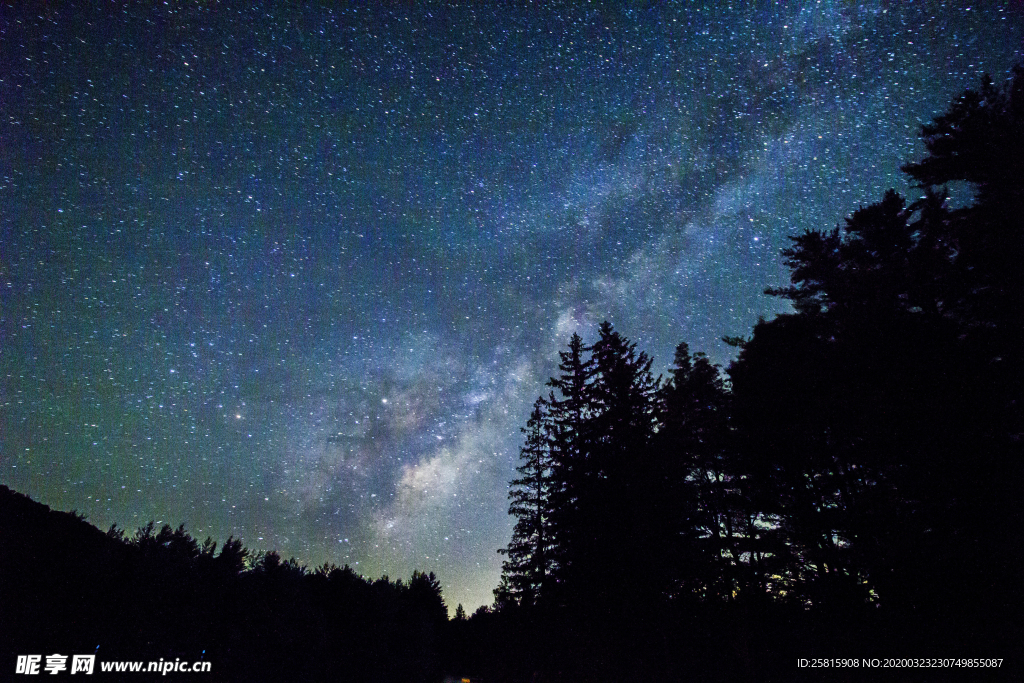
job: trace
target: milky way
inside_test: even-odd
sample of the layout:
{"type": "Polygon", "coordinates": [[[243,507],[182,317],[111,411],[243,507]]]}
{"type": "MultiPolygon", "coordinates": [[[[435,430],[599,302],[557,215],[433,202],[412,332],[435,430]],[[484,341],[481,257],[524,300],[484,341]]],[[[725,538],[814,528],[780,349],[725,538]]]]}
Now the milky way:
{"type": "Polygon", "coordinates": [[[971,9],[959,3],[818,2],[795,4],[608,3],[604,6],[441,4],[401,8],[301,9],[257,2],[237,12],[214,4],[15,3],[0,14],[0,481],[58,509],[78,509],[100,527],[183,522],[195,536],[239,537],[252,549],[276,549],[307,564],[348,563],[367,576],[407,577],[414,568],[437,571],[450,606],[489,604],[511,528],[506,496],[528,411],[573,330],[590,337],[604,318],[651,355],[662,372],[680,340],[726,364],[730,355],[720,336],[748,334],[756,319],[784,309],[762,291],[787,279],[777,252],[804,228],[830,228],[890,187],[909,191],[898,166],[922,155],[917,130],[987,71],[1000,81],[1023,55],[1021,5],[971,9]]]}

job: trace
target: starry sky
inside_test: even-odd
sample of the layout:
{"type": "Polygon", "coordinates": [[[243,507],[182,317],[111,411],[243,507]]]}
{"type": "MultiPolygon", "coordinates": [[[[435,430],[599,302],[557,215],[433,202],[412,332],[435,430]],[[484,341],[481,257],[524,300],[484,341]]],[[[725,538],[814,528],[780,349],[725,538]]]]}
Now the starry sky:
{"type": "Polygon", "coordinates": [[[774,3],[377,3],[298,8],[296,3],[14,3],[0,8],[0,482],[58,509],[78,509],[99,527],[181,522],[198,538],[237,536],[251,549],[275,550],[308,564],[349,563],[366,576],[407,577],[414,568],[437,572],[449,606],[490,604],[511,530],[507,497],[529,408],[574,330],[591,339],[605,318],[652,356],[661,373],[681,340],[725,365],[731,356],[720,336],[748,334],[757,318],[784,310],[762,290],[787,280],[778,253],[799,230],[831,227],[890,187],[908,191],[898,165],[922,156],[917,130],[987,71],[1001,82],[1022,55],[1024,12],[1019,4],[817,2],[774,3]]]}

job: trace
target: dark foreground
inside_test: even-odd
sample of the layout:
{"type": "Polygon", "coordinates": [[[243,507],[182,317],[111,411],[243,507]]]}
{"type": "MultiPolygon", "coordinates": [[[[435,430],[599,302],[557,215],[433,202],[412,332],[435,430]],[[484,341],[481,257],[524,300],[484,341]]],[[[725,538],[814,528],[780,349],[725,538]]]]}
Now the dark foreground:
{"type": "MultiPolygon", "coordinates": [[[[1015,604],[995,613],[990,605],[973,613],[944,613],[940,606],[897,615],[877,606],[837,613],[776,605],[668,606],[659,613],[624,612],[615,606],[595,607],[588,613],[543,613],[512,607],[498,613],[482,609],[468,619],[448,619],[437,581],[432,575],[416,573],[410,581],[365,580],[347,568],[325,567],[312,571],[272,554],[252,556],[236,542],[200,545],[183,530],[103,533],[73,513],[54,511],[4,487],[0,491],[0,680],[29,680],[16,672],[19,655],[41,655],[39,673],[46,676],[47,655],[65,654],[68,668],[54,675],[69,676],[72,655],[96,655],[94,676],[111,680],[146,680],[159,674],[118,674],[101,670],[101,664],[119,661],[210,662],[210,673],[194,674],[212,681],[441,681],[447,678],[492,681],[588,681],[1013,680],[1020,672],[1022,630],[1015,604]],[[911,661],[907,658],[1002,658],[1001,669],[979,669],[976,662],[911,661]]],[[[191,675],[170,671],[170,679],[191,675]]]]}

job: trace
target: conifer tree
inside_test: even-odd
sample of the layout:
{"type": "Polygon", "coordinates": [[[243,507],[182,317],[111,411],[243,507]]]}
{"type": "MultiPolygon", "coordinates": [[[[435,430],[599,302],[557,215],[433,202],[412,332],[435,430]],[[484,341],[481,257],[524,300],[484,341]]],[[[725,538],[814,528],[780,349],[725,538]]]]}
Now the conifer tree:
{"type": "Polygon", "coordinates": [[[551,528],[551,492],[552,482],[549,432],[548,401],[538,397],[524,432],[526,440],[521,450],[521,464],[516,468],[520,476],[511,482],[509,514],[517,518],[509,546],[498,551],[509,558],[503,562],[503,583],[495,593],[498,604],[515,603],[526,605],[536,604],[544,592],[550,578],[553,559],[553,536],[551,528]]]}
{"type": "Polygon", "coordinates": [[[650,462],[650,442],[655,430],[657,418],[656,396],[659,384],[650,371],[652,360],[643,352],[637,353],[635,345],[613,330],[610,323],[604,321],[599,330],[599,338],[592,348],[594,377],[591,389],[593,407],[586,431],[589,462],[586,472],[594,497],[593,504],[608,510],[609,506],[599,500],[606,498],[611,508],[625,508],[642,493],[640,488],[647,483],[641,475],[650,462]]]}
{"type": "Polygon", "coordinates": [[[610,323],[604,322],[599,329],[599,336],[591,350],[591,378],[587,390],[587,413],[579,430],[579,453],[571,476],[563,482],[573,503],[572,542],[562,549],[565,559],[565,578],[575,602],[590,603],[594,608],[620,610],[639,599],[645,582],[638,582],[630,569],[629,558],[644,557],[651,552],[657,511],[648,495],[656,458],[650,446],[656,423],[656,396],[658,382],[650,373],[651,359],[613,329],[610,323]],[[607,562],[609,556],[623,558],[618,562],[607,562]]]}
{"type": "Polygon", "coordinates": [[[665,451],[672,466],[668,476],[668,495],[674,494],[678,502],[675,523],[677,534],[675,554],[678,571],[674,578],[683,594],[702,599],[732,593],[732,586],[725,586],[729,572],[724,565],[735,558],[728,554],[732,549],[732,519],[726,507],[723,496],[729,477],[723,462],[727,424],[724,386],[717,370],[702,353],[691,356],[687,343],[681,343],[677,347],[669,378],[660,391],[662,425],[658,435],[658,446],[665,451]]]}
{"type": "Polygon", "coordinates": [[[609,552],[628,557],[651,551],[654,520],[663,518],[650,493],[657,459],[649,447],[656,427],[658,382],[650,373],[651,360],[605,323],[601,326],[597,343],[591,349],[574,333],[566,351],[560,352],[559,374],[548,382],[549,395],[538,399],[526,430],[519,478],[513,481],[511,513],[518,518],[511,544],[501,552],[509,557],[496,598],[499,604],[511,602],[531,604],[539,599],[550,605],[571,605],[578,607],[587,602],[606,600],[613,595],[628,596],[625,563],[613,564],[614,570],[607,572],[609,552]]]}
{"type": "Polygon", "coordinates": [[[551,472],[550,502],[553,603],[561,604],[565,602],[568,589],[573,582],[571,578],[577,547],[581,544],[580,492],[584,489],[590,455],[587,443],[589,424],[594,412],[591,389],[594,372],[592,360],[588,356],[590,350],[575,332],[570,339],[567,350],[560,352],[559,374],[548,381],[547,386],[551,388],[547,401],[549,412],[549,440],[551,472]]]}

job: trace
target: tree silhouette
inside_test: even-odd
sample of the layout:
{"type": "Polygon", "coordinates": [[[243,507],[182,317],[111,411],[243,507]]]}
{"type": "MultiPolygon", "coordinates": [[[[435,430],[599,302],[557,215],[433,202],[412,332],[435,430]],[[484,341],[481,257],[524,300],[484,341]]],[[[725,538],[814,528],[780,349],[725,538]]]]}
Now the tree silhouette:
{"type": "Polygon", "coordinates": [[[1020,69],[1015,82],[997,90],[987,79],[979,92],[969,91],[922,132],[930,156],[904,169],[922,184],[925,196],[910,206],[892,190],[877,204],[857,210],[840,230],[806,232],[783,254],[792,271],[792,286],[768,291],[792,300],[797,312],[758,325],[730,370],[740,433],[770,464],[762,477],[782,506],[791,549],[801,558],[800,574],[812,600],[847,602],[879,593],[884,603],[912,608],[977,603],[978,577],[989,570],[1009,587],[1013,582],[990,549],[1015,536],[1004,521],[1020,517],[1006,482],[1020,482],[1020,409],[1022,320],[1020,267],[1023,205],[1017,175],[1022,131],[1020,69]],[[966,180],[977,189],[974,205],[950,210],[943,184],[966,180]]]}
{"type": "Polygon", "coordinates": [[[660,521],[667,511],[659,509],[657,498],[650,495],[661,468],[661,454],[651,447],[657,421],[657,394],[659,383],[650,372],[652,360],[621,335],[606,320],[599,328],[599,336],[592,349],[594,377],[590,391],[594,407],[587,425],[585,442],[589,451],[583,476],[577,479],[582,541],[573,560],[578,564],[577,580],[594,601],[608,601],[620,614],[637,607],[650,584],[635,580],[628,558],[642,557],[658,546],[660,521]],[[609,552],[624,559],[620,562],[607,563],[609,552]]]}
{"type": "MultiPolygon", "coordinates": [[[[651,448],[658,417],[658,382],[650,373],[651,360],[605,322],[593,347],[586,347],[579,335],[572,335],[566,351],[560,352],[559,375],[548,382],[553,391],[537,400],[526,430],[519,478],[513,481],[511,513],[518,518],[511,544],[501,552],[509,556],[496,597],[498,604],[534,604],[539,599],[547,605],[564,605],[578,611],[583,605],[620,612],[640,599],[641,586],[651,585],[633,580],[625,563],[608,563],[605,559],[612,549],[626,558],[651,549],[659,540],[671,546],[673,540],[662,520],[668,519],[666,484],[669,474],[658,451],[651,448]],[[664,493],[652,495],[653,486],[664,493]]],[[[669,560],[662,552],[654,564],[662,571],[669,560]]]]}
{"type": "MultiPolygon", "coordinates": [[[[764,500],[757,500],[747,468],[736,448],[735,439],[730,430],[730,399],[717,366],[712,365],[703,352],[691,355],[687,343],[677,347],[669,378],[661,390],[661,426],[657,435],[658,448],[667,451],[665,482],[661,495],[675,499],[675,525],[674,589],[680,596],[705,600],[729,600],[755,592],[763,595],[767,589],[768,577],[780,573],[784,549],[778,541],[775,519],[767,513],[764,500]]],[[[666,532],[662,542],[667,547],[673,547],[666,532]]]]}
{"type": "Polygon", "coordinates": [[[583,537],[580,495],[585,486],[590,456],[587,440],[589,436],[589,425],[594,409],[591,392],[594,369],[589,353],[580,336],[574,333],[569,342],[567,351],[560,352],[559,375],[549,380],[547,384],[552,389],[545,401],[548,415],[546,428],[551,472],[549,487],[550,549],[550,571],[548,597],[551,603],[562,604],[573,599],[571,591],[575,582],[571,576],[583,537]]]}
{"type": "Polygon", "coordinates": [[[296,677],[302,680],[379,680],[397,682],[441,681],[447,648],[447,611],[436,574],[416,571],[407,583],[384,578],[371,582],[349,568],[325,564],[311,573],[294,558],[284,561],[276,551],[250,553],[238,539],[230,538],[218,555],[210,538],[202,546],[182,527],[144,525],[128,538],[116,525],[105,534],[75,516],[58,513],[0,486],[0,601],[5,611],[0,623],[0,651],[13,662],[15,655],[36,652],[97,652],[106,660],[155,661],[161,657],[212,661],[218,680],[238,681],[296,677]]]}
{"type": "Polygon", "coordinates": [[[554,558],[552,551],[554,543],[552,529],[551,491],[552,481],[550,439],[549,435],[551,426],[546,412],[548,403],[542,398],[538,398],[526,427],[522,430],[526,435],[526,441],[521,451],[522,464],[516,468],[520,476],[511,482],[509,514],[518,518],[508,548],[498,550],[508,558],[503,564],[502,583],[496,591],[496,602],[502,604],[513,602],[526,605],[534,605],[548,587],[554,558]]]}

